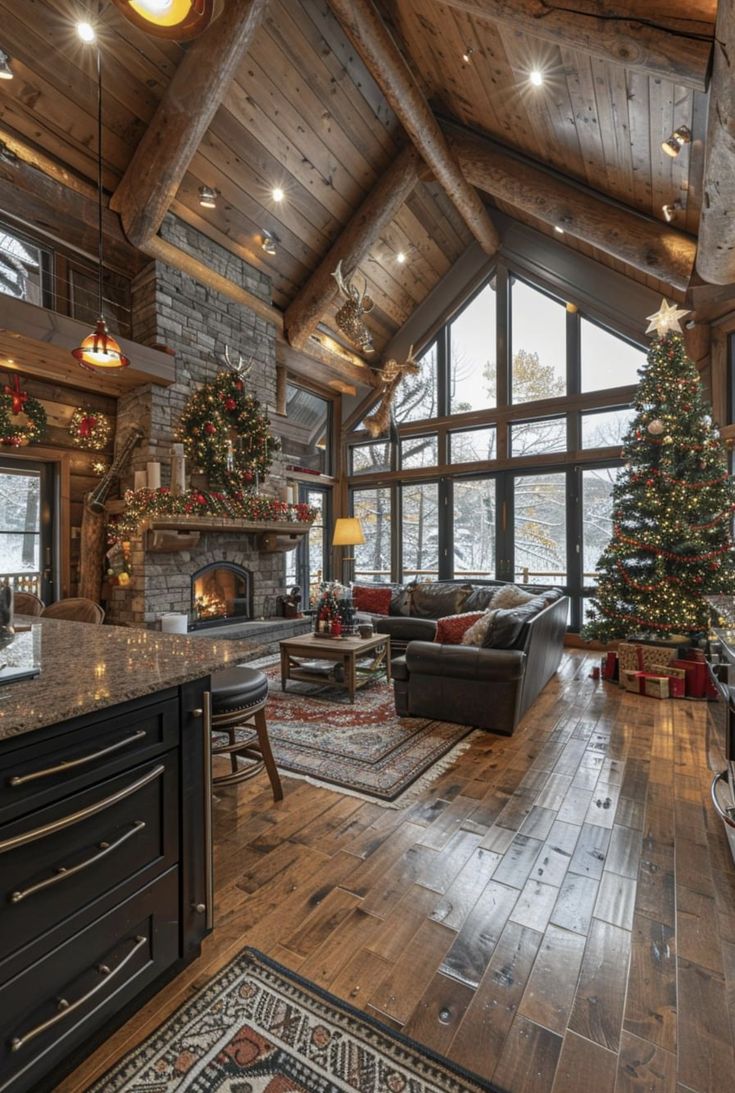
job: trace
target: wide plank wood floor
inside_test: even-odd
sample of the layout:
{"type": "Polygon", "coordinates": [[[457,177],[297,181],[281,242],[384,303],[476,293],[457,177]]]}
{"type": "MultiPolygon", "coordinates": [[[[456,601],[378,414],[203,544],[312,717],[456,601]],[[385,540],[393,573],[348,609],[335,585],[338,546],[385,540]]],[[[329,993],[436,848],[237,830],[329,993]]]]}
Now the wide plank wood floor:
{"type": "Polygon", "coordinates": [[[514,1093],[716,1093],[735,1088],[735,869],[721,825],[710,806],[705,703],[645,699],[588,678],[593,656],[569,651],[559,672],[511,739],[480,733],[452,768],[405,810],[390,810],[286,777],[284,802],[274,805],[264,780],[221,791],[216,803],[217,929],[205,942],[202,957],[159,994],[58,1088],[65,1093],[78,1093],[146,1035],[245,945],[253,945],[334,993],[514,1093]]]}

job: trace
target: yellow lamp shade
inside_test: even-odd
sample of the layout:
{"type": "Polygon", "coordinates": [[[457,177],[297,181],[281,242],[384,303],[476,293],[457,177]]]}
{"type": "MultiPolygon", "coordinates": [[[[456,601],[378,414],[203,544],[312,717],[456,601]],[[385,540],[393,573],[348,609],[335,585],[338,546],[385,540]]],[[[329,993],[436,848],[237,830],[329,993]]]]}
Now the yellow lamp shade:
{"type": "Polygon", "coordinates": [[[338,518],[335,522],[332,544],[334,546],[350,546],[362,544],[366,541],[359,518],[353,517],[349,518],[338,518]]]}
{"type": "Polygon", "coordinates": [[[72,350],[72,355],[81,365],[91,371],[102,369],[115,369],[127,367],[130,360],[124,355],[120,346],[116,339],[109,334],[105,320],[99,318],[94,331],[83,340],[80,346],[72,350]]]}
{"type": "Polygon", "coordinates": [[[131,22],[154,35],[180,41],[195,37],[207,27],[212,19],[214,8],[214,0],[115,0],[116,4],[131,22]]]}

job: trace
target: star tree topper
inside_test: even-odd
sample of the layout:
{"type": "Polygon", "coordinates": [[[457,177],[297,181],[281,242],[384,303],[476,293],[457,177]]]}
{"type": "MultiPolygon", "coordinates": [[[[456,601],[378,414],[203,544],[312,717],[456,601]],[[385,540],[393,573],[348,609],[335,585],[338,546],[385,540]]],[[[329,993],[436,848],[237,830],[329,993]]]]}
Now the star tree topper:
{"type": "Polygon", "coordinates": [[[659,311],[646,317],[650,321],[645,333],[656,333],[662,338],[667,332],[681,333],[680,320],[690,312],[686,310],[677,308],[675,304],[669,304],[663,297],[659,311]]]}

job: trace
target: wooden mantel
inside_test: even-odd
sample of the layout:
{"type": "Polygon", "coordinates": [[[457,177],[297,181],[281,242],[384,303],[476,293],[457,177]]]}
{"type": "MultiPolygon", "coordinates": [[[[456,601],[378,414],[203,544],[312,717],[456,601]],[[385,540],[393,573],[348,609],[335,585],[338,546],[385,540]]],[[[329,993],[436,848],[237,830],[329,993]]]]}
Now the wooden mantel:
{"type": "Polygon", "coordinates": [[[229,533],[236,532],[257,535],[257,550],[266,553],[284,553],[296,548],[303,537],[308,535],[311,524],[306,522],[276,521],[249,521],[220,516],[178,514],[167,516],[151,516],[142,522],[139,530],[141,535],[148,533],[146,546],[149,551],[155,553],[168,553],[190,549],[198,543],[201,533],[229,533]]]}

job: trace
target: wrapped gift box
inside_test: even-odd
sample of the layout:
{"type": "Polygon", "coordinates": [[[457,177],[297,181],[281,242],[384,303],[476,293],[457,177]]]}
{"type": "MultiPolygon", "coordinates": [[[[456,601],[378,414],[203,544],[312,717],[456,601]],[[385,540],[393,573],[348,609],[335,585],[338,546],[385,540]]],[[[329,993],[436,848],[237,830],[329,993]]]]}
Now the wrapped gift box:
{"type": "MultiPolygon", "coordinates": [[[[645,672],[654,672],[657,665],[668,665],[676,655],[675,647],[627,643],[621,642],[618,647],[618,655],[621,674],[624,669],[645,672]]],[[[621,686],[623,685],[621,677],[621,686]]]]}
{"type": "Polygon", "coordinates": [[[639,694],[642,693],[642,673],[636,669],[621,668],[620,673],[620,684],[625,690],[639,694]]]}
{"type": "Polygon", "coordinates": [[[669,666],[684,670],[686,679],[685,688],[685,695],[689,698],[702,698],[706,696],[708,687],[707,666],[705,662],[682,659],[678,659],[671,662],[669,666]]]}
{"type": "Polygon", "coordinates": [[[684,669],[677,668],[666,665],[657,665],[653,667],[653,672],[656,676],[669,678],[669,697],[674,698],[684,698],[686,695],[686,673],[684,669]]]}
{"type": "Polygon", "coordinates": [[[646,673],[641,673],[642,693],[648,696],[663,699],[670,697],[670,681],[668,677],[646,673]]]}
{"type": "Polygon", "coordinates": [[[604,680],[618,681],[619,673],[619,661],[617,653],[613,651],[609,651],[601,657],[601,675],[604,680]]]}

